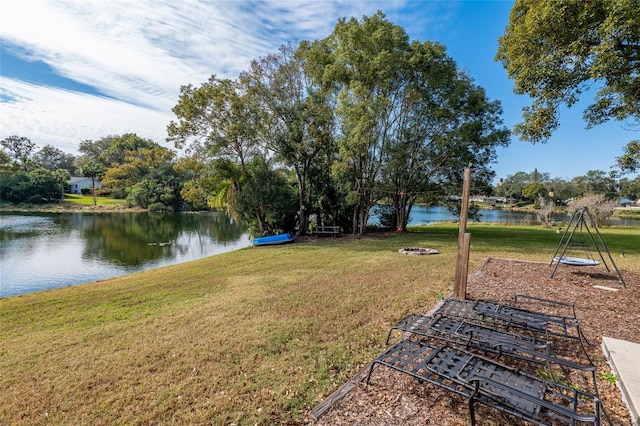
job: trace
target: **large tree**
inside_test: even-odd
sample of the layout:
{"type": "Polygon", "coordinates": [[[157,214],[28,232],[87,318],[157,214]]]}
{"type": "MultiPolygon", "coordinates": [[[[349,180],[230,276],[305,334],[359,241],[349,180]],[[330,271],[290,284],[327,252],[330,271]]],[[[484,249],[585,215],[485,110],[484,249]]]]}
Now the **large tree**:
{"type": "Polygon", "coordinates": [[[337,106],[335,111],[338,122],[338,157],[333,167],[334,177],[340,181],[348,195],[347,201],[353,206],[353,232],[361,234],[365,232],[370,209],[381,196],[376,193],[385,156],[397,114],[395,101],[400,95],[403,85],[401,70],[409,47],[409,37],[402,28],[387,21],[381,12],[370,17],[364,17],[361,21],[341,19],[330,36],[314,45],[314,57],[323,62],[323,67],[314,67],[324,86],[333,88],[337,94],[337,106]]]}
{"type": "Polygon", "coordinates": [[[33,160],[42,167],[48,170],[53,171],[60,169],[66,170],[72,175],[75,171],[74,162],[75,158],[72,154],[68,154],[61,150],[51,145],[46,145],[33,155],[33,160]]]}
{"type": "Polygon", "coordinates": [[[275,153],[276,159],[294,170],[298,184],[299,206],[299,217],[298,232],[303,235],[307,232],[309,214],[312,209],[312,189],[314,185],[312,169],[321,151],[334,152],[333,115],[328,94],[322,90],[321,86],[308,75],[307,44],[303,44],[301,48],[296,51],[292,45],[285,45],[280,48],[278,53],[269,55],[251,63],[250,70],[240,76],[259,105],[262,138],[269,150],[275,153]]]}
{"type": "Polygon", "coordinates": [[[128,188],[140,182],[145,179],[158,179],[160,180],[169,179],[176,173],[173,169],[173,160],[175,153],[168,149],[154,143],[152,147],[141,147],[134,150],[125,150],[123,159],[121,163],[113,163],[111,167],[106,170],[102,177],[101,183],[104,189],[111,192],[114,197],[123,198],[128,188]]]}
{"type": "Polygon", "coordinates": [[[21,136],[14,135],[6,138],[0,141],[0,145],[4,148],[9,156],[14,160],[15,164],[20,166],[23,170],[27,170],[31,161],[31,157],[37,145],[29,139],[21,136]]]}
{"type": "Polygon", "coordinates": [[[412,207],[420,194],[433,193],[436,188],[442,192],[444,186],[460,188],[463,169],[471,162],[474,166],[475,176],[487,186],[492,176],[489,165],[495,158],[495,147],[508,143],[509,132],[502,124],[500,103],[488,101],[483,89],[473,84],[471,78],[458,70],[456,64],[446,53],[446,48],[436,43],[411,41],[402,28],[387,21],[381,12],[371,17],[339,21],[333,33],[315,46],[316,57],[325,61],[324,66],[317,68],[325,86],[335,89],[337,102],[336,113],[339,125],[338,139],[339,155],[333,168],[335,177],[348,189],[348,199],[354,207],[354,232],[364,233],[370,209],[379,200],[390,200],[394,205],[397,229],[405,229],[412,207]]]}
{"type": "Polygon", "coordinates": [[[217,159],[226,159],[239,163],[243,168],[256,155],[264,156],[257,133],[258,127],[262,125],[259,121],[255,103],[246,92],[246,87],[236,80],[220,79],[213,75],[199,87],[191,85],[182,86],[179,102],[172,109],[178,120],[171,121],[167,129],[168,135],[167,141],[172,142],[176,148],[184,149],[189,153],[196,153],[201,156],[217,159]]]}
{"type": "Polygon", "coordinates": [[[496,156],[495,147],[508,144],[509,132],[502,124],[500,117],[502,110],[499,102],[489,100],[483,89],[475,85],[469,77],[458,70],[456,64],[446,53],[444,46],[428,42],[423,43],[413,42],[409,51],[403,72],[404,86],[399,99],[397,110],[398,117],[392,129],[388,153],[388,160],[384,162],[382,189],[386,187],[393,198],[397,229],[406,229],[414,203],[418,200],[435,200],[441,198],[448,188],[458,195],[462,180],[462,171],[469,163],[473,165],[475,190],[488,186],[493,174],[489,167],[496,156]]]}
{"type": "Polygon", "coordinates": [[[82,167],[79,170],[81,175],[86,177],[90,177],[92,181],[91,189],[93,200],[94,205],[97,205],[97,195],[96,190],[95,179],[100,177],[104,171],[103,167],[99,164],[95,162],[90,160],[83,163],[82,167]]]}
{"type": "MultiPolygon", "coordinates": [[[[522,139],[534,142],[545,142],[560,124],[559,109],[563,104],[571,108],[585,92],[596,88],[595,98],[583,113],[588,128],[611,120],[626,121],[633,126],[640,125],[640,0],[634,0],[517,0],[512,8],[508,25],[500,40],[496,59],[501,62],[515,83],[514,91],[519,94],[528,94],[533,100],[533,104],[523,109],[523,122],[517,125],[514,130],[522,139]]],[[[630,146],[619,162],[621,166],[633,171],[640,162],[640,154],[635,146],[630,146]]]]}
{"type": "Polygon", "coordinates": [[[243,83],[213,76],[199,87],[182,86],[180,100],[173,110],[178,119],[168,125],[168,140],[173,142],[177,148],[186,148],[192,160],[180,163],[180,168],[192,174],[192,179],[186,183],[183,194],[188,196],[192,204],[208,204],[214,207],[225,205],[232,214],[248,221],[254,235],[279,231],[292,232],[293,227],[288,220],[288,214],[281,214],[284,208],[280,201],[287,199],[291,192],[282,175],[269,160],[268,144],[264,139],[264,129],[269,123],[260,122],[255,95],[248,93],[243,83]],[[273,202],[269,202],[268,197],[273,197],[273,202]]]}
{"type": "Polygon", "coordinates": [[[112,135],[101,138],[97,141],[87,140],[80,143],[79,150],[83,156],[79,158],[77,164],[81,165],[88,161],[92,161],[103,168],[104,170],[124,163],[127,152],[134,151],[141,148],[153,148],[158,145],[153,140],[143,138],[134,133],[128,133],[121,135],[112,135]]]}

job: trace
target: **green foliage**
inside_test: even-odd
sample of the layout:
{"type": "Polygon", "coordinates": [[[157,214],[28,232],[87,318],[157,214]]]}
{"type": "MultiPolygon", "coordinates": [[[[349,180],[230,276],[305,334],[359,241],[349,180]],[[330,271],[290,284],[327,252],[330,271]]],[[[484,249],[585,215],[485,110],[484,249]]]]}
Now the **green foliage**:
{"type": "Polygon", "coordinates": [[[443,197],[446,185],[459,189],[462,179],[462,171],[469,163],[473,163],[476,185],[488,187],[493,174],[487,167],[495,158],[495,147],[508,144],[509,131],[502,126],[500,103],[488,101],[483,89],[473,84],[472,79],[459,70],[442,45],[428,42],[411,42],[404,29],[386,20],[383,14],[379,12],[359,21],[353,18],[340,20],[328,38],[306,46],[308,55],[316,64],[310,68],[312,75],[333,91],[336,120],[340,125],[337,138],[338,156],[331,166],[334,178],[346,196],[345,201],[354,207],[359,233],[364,231],[371,206],[382,199],[394,205],[397,228],[405,229],[411,208],[420,194],[439,189],[443,197]]]}
{"type": "Polygon", "coordinates": [[[591,105],[585,110],[584,117],[589,127],[605,122],[611,119],[638,121],[640,117],[640,75],[640,5],[637,0],[606,1],[600,0],[585,2],[577,0],[517,0],[512,8],[508,25],[503,36],[499,40],[499,47],[496,58],[501,62],[514,82],[514,91],[519,94],[526,94],[533,98],[533,104],[523,109],[524,122],[516,126],[515,130],[523,139],[535,142],[545,141],[560,124],[558,112],[561,105],[572,106],[595,81],[599,88],[591,105]]]}
{"type": "Polygon", "coordinates": [[[66,170],[70,175],[74,175],[76,169],[73,163],[76,157],[50,145],[46,145],[32,156],[33,161],[42,167],[48,170],[53,171],[60,169],[66,170]]]}
{"type": "Polygon", "coordinates": [[[245,220],[255,236],[271,234],[282,232],[295,232],[295,218],[297,211],[297,197],[290,184],[280,172],[272,169],[269,163],[257,157],[248,167],[248,174],[242,183],[240,189],[235,196],[235,208],[241,218],[245,220]]]}
{"type": "Polygon", "coordinates": [[[312,57],[303,47],[296,51],[292,45],[285,45],[280,48],[278,53],[269,55],[252,63],[249,71],[242,74],[241,78],[253,100],[259,107],[260,132],[267,141],[266,145],[274,154],[275,159],[294,171],[297,180],[300,211],[299,228],[301,234],[307,233],[309,211],[320,211],[318,187],[323,185],[324,175],[315,173],[323,160],[336,153],[334,130],[334,116],[330,102],[331,94],[322,87],[320,81],[309,78],[305,71],[314,65],[312,57]]]}
{"type": "Polygon", "coordinates": [[[0,145],[6,150],[10,158],[21,165],[22,169],[26,170],[28,162],[36,146],[29,138],[14,135],[6,138],[0,141],[0,145]]]}
{"type": "Polygon", "coordinates": [[[135,151],[142,148],[147,148],[151,149],[159,145],[149,139],[144,139],[138,136],[134,133],[128,133],[119,136],[115,135],[107,136],[95,141],[86,140],[80,143],[79,150],[84,156],[79,159],[81,162],[86,161],[92,161],[98,165],[104,170],[114,166],[122,164],[126,162],[126,156],[128,152],[135,151]]]}
{"type": "Polygon", "coordinates": [[[246,87],[239,83],[228,79],[220,79],[212,76],[198,88],[191,85],[183,86],[178,104],[173,109],[178,121],[171,121],[167,128],[168,136],[167,140],[174,143],[175,147],[186,149],[186,153],[233,160],[243,165],[254,156],[259,154],[258,137],[256,133],[262,124],[258,121],[255,105],[246,93],[246,87]]]}
{"type": "Polygon", "coordinates": [[[544,185],[539,182],[530,182],[523,187],[522,194],[523,198],[534,201],[540,196],[544,195],[546,191],[544,185]]]}
{"type": "Polygon", "coordinates": [[[112,166],[105,171],[101,181],[104,189],[110,192],[114,197],[119,198],[124,197],[126,192],[129,188],[146,179],[154,179],[169,180],[174,175],[173,164],[173,159],[175,155],[173,152],[154,143],[151,147],[141,147],[134,150],[130,150],[124,151],[123,156],[122,163],[112,163],[112,166]]]}
{"type": "Polygon", "coordinates": [[[7,202],[16,203],[22,203],[41,204],[55,202],[60,200],[60,185],[59,180],[53,172],[42,168],[38,168],[30,171],[20,171],[10,174],[0,174],[0,199],[7,202]]]}
{"type": "Polygon", "coordinates": [[[618,380],[618,376],[613,373],[609,372],[603,372],[602,375],[603,379],[612,384],[615,384],[618,380]]]}
{"type": "Polygon", "coordinates": [[[617,163],[623,172],[632,173],[638,171],[640,168],[640,141],[634,140],[629,143],[625,148],[624,152],[622,156],[617,158],[617,163]]]}
{"type": "Polygon", "coordinates": [[[136,206],[154,211],[172,210],[176,207],[177,199],[176,188],[161,181],[156,179],[145,179],[134,184],[126,189],[126,201],[129,206],[136,206]]]}

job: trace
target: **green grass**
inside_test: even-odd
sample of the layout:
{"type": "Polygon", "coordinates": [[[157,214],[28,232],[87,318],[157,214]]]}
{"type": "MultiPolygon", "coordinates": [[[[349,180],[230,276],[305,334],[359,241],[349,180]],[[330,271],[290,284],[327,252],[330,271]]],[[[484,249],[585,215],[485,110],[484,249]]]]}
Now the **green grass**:
{"type": "MultiPolygon", "coordinates": [[[[76,194],[65,194],[65,204],[68,204],[84,206],[94,206],[94,198],[91,196],[87,196],[76,194]]],[[[96,206],[125,206],[125,201],[121,199],[117,199],[108,197],[96,197],[96,206]]]]}
{"type": "MultiPolygon", "coordinates": [[[[382,351],[388,327],[411,311],[425,311],[452,288],[458,230],[455,225],[437,225],[383,238],[355,239],[347,237],[241,250],[182,264],[84,285],[0,299],[0,424],[232,424],[243,425],[300,424],[311,409],[382,351]],[[397,250],[406,247],[431,247],[441,252],[434,256],[403,256],[397,250]]],[[[561,236],[554,231],[536,227],[481,225],[470,225],[472,236],[470,271],[476,270],[487,256],[549,261],[561,236]]],[[[626,251],[625,258],[615,258],[620,269],[640,270],[640,229],[605,228],[600,231],[611,249],[626,251]]]]}

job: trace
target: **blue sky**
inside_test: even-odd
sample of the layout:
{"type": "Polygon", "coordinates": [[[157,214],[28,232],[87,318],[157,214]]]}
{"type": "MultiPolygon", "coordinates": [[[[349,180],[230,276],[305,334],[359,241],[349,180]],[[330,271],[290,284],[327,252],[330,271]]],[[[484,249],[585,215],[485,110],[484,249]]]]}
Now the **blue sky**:
{"type": "MultiPolygon", "coordinates": [[[[235,78],[255,59],[273,52],[282,44],[327,37],[340,17],[371,15],[380,10],[393,22],[403,27],[412,39],[437,41],[447,46],[448,54],[481,86],[485,88],[489,97],[502,102],[504,123],[510,128],[521,120],[521,107],[530,103],[526,97],[513,94],[513,86],[501,64],[494,61],[498,39],[507,24],[512,1],[280,1],[110,0],[96,1],[74,0],[0,0],[0,139],[13,135],[28,137],[40,147],[49,144],[76,155],[80,141],[131,132],[173,148],[165,142],[167,125],[174,117],[170,109],[178,102],[180,85],[200,85],[212,74],[226,78],[235,78]]],[[[521,171],[530,172],[536,169],[567,180],[591,170],[610,171],[628,141],[640,137],[620,123],[608,123],[586,131],[582,113],[588,98],[573,107],[562,111],[560,128],[546,144],[531,144],[512,137],[511,146],[498,150],[498,162],[492,167],[500,178],[521,171]]]]}

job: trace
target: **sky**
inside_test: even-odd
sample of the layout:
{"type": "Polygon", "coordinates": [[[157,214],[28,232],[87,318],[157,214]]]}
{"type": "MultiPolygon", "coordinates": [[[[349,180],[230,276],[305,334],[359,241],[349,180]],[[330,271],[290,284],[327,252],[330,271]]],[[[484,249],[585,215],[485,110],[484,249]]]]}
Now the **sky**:
{"type": "MultiPolygon", "coordinates": [[[[306,1],[262,0],[256,1],[130,0],[0,0],[0,139],[15,135],[27,137],[40,147],[51,145],[77,156],[80,142],[132,132],[173,149],[165,140],[167,125],[177,117],[171,111],[178,101],[181,86],[191,84],[198,87],[212,76],[235,79],[254,60],[274,52],[283,44],[324,38],[329,35],[340,18],[371,16],[379,9],[392,22],[403,27],[412,40],[439,42],[447,47],[448,54],[486,91],[489,98],[502,102],[504,124],[510,129],[521,120],[521,108],[531,103],[527,97],[513,94],[513,85],[502,65],[494,60],[499,38],[503,33],[514,1],[446,1],[390,0],[384,1],[324,0],[306,1]]],[[[492,167],[499,179],[521,171],[529,173],[536,169],[551,176],[568,180],[592,170],[610,171],[627,143],[639,134],[614,121],[586,131],[582,115],[589,98],[561,112],[560,127],[545,144],[530,144],[512,136],[510,146],[498,149],[498,160],[492,167]]]]}

